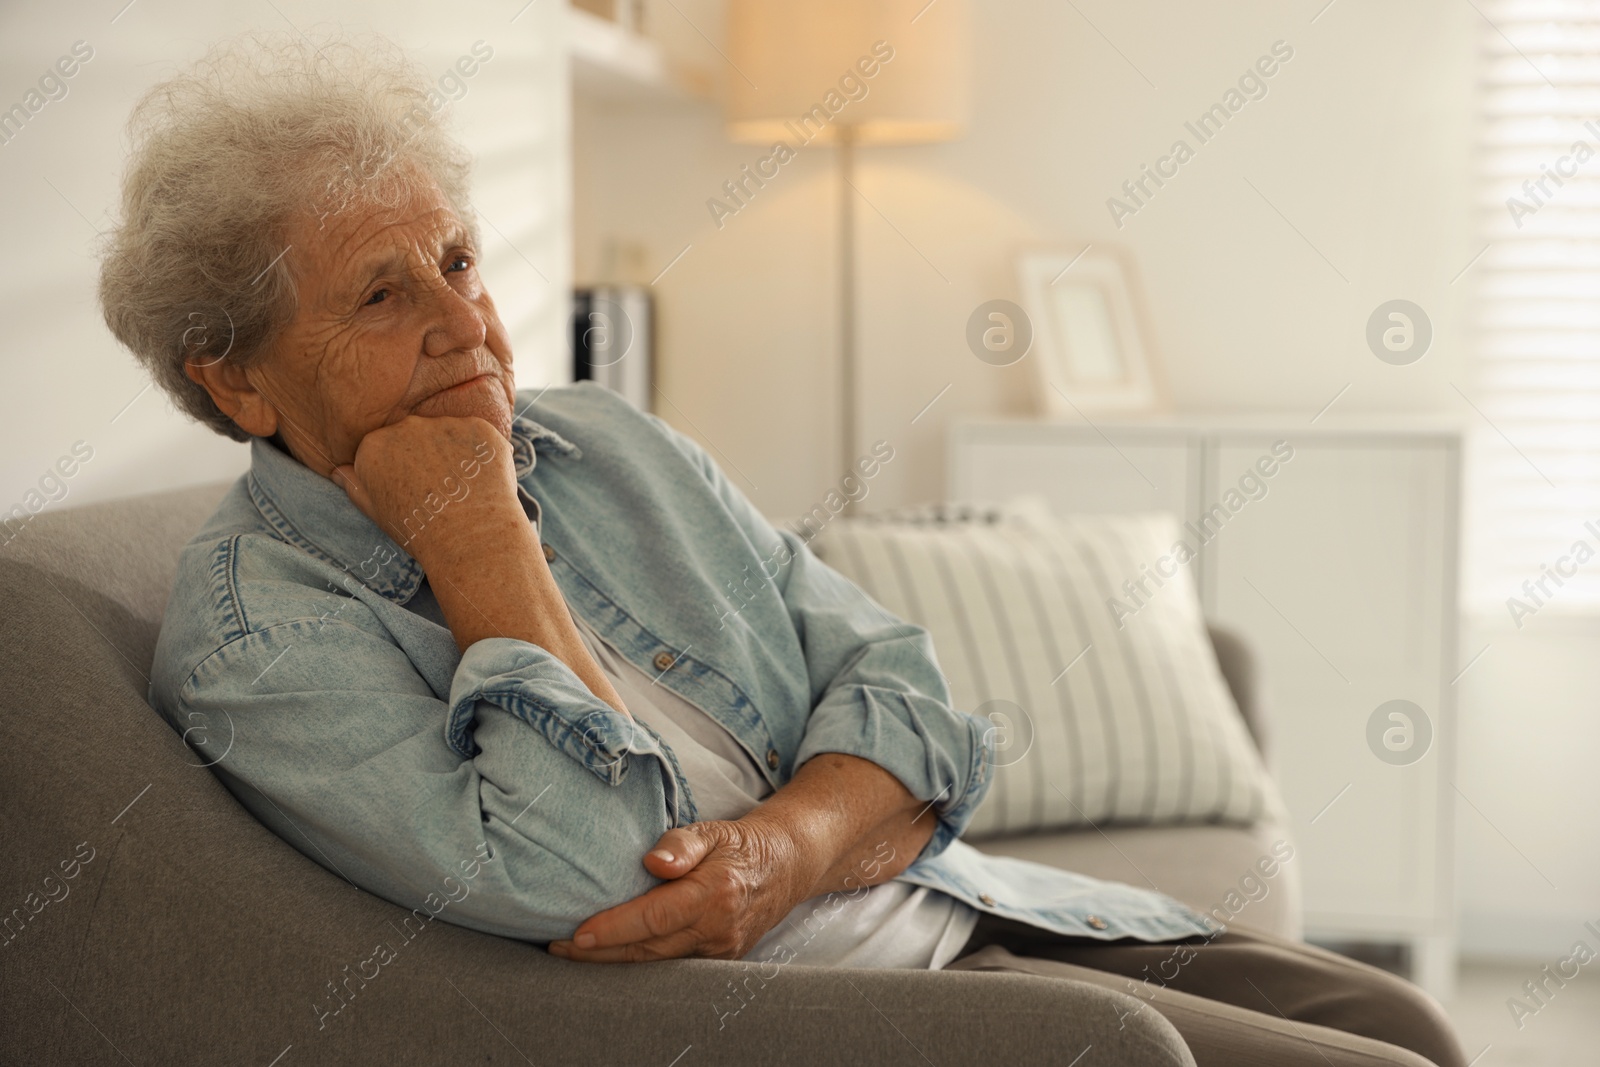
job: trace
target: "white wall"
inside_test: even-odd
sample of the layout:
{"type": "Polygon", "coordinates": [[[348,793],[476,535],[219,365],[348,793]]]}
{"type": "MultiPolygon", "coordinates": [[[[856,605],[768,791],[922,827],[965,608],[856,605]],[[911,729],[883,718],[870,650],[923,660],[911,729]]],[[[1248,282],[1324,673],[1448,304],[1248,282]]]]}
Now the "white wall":
{"type": "Polygon", "coordinates": [[[8,107],[76,40],[88,42],[95,54],[68,83],[69,94],[41,109],[14,140],[0,146],[0,224],[8,253],[0,262],[0,369],[0,512],[22,501],[50,465],[82,439],[95,455],[68,483],[62,506],[228,477],[245,469],[248,450],[179,416],[103,324],[95,296],[97,231],[106,231],[117,208],[127,110],[143,89],[180,68],[219,38],[249,29],[379,31],[411,49],[426,71],[441,73],[480,39],[495,50],[451,108],[465,142],[479,157],[478,208],[487,219],[482,267],[512,336],[520,383],[538,384],[567,377],[565,330],[570,273],[567,87],[559,5],[537,2],[512,23],[517,6],[474,0],[443,7],[415,1],[381,6],[289,0],[258,7],[199,3],[136,3],[117,17],[118,4],[99,5],[92,15],[40,1],[0,8],[0,105],[8,107]]]}
{"type": "MultiPolygon", "coordinates": [[[[1028,0],[983,0],[973,5],[976,99],[970,136],[953,144],[864,150],[860,165],[861,349],[865,355],[864,428],[905,448],[876,489],[884,501],[930,498],[942,490],[944,428],[957,414],[1030,411],[1037,390],[1028,361],[998,369],[975,360],[962,339],[968,314],[990,297],[1017,298],[1014,258],[1024,248],[1121,244],[1138,261],[1152,332],[1176,405],[1187,408],[1271,407],[1315,411],[1351,382],[1340,404],[1351,409],[1464,409],[1448,381],[1463,379],[1461,314],[1468,286],[1448,284],[1475,253],[1469,208],[1475,14],[1445,0],[1393,7],[1345,0],[1308,25],[1317,4],[1287,15],[1280,4],[1181,5],[1086,3],[1076,5],[1157,87],[1153,88],[1069,5],[1028,0]],[[1278,38],[1296,49],[1261,101],[1251,103],[1120,231],[1104,201],[1160,154],[1278,38]],[[1361,340],[1366,317],[1377,304],[1400,295],[1423,304],[1438,324],[1433,355],[1400,369],[1376,361],[1361,340]],[[912,429],[907,421],[949,382],[956,387],[912,429]],[[1248,178],[1316,246],[1314,251],[1247,183],[1248,178]]],[[[688,243],[694,248],[660,283],[664,391],[693,425],[749,473],[772,512],[800,511],[828,486],[834,469],[834,192],[831,148],[811,147],[719,231],[704,203],[759,150],[727,142],[715,106],[677,112],[583,113],[576,124],[578,273],[592,273],[607,234],[646,242],[662,266],[688,243]]],[[[711,35],[721,26],[718,3],[676,4],[711,35]]],[[[657,6],[655,22],[665,29],[683,25],[673,6],[657,6]]],[[[699,61],[726,74],[726,63],[701,41],[699,61]]],[[[895,47],[916,48],[913,25],[895,47]]]]}
{"type": "MultiPolygon", "coordinates": [[[[1451,0],[1199,4],[978,0],[973,4],[976,96],[970,136],[950,145],[864,150],[860,164],[860,306],[865,438],[889,438],[900,454],[873,486],[867,508],[936,497],[943,492],[947,425],[958,415],[1032,412],[1039,398],[1028,361],[998,369],[975,360],[962,339],[969,312],[990,297],[1018,298],[1013,266],[1019,250],[1119,244],[1137,260],[1152,337],[1177,408],[1318,411],[1346,386],[1338,412],[1417,412],[1474,422],[1456,387],[1474,395],[1468,312],[1479,240],[1474,189],[1477,51],[1485,26],[1471,6],[1451,0]],[[1104,204],[1280,38],[1296,52],[1254,100],[1119,231],[1104,204]],[[1375,306],[1396,297],[1422,304],[1437,330],[1430,354],[1409,368],[1382,364],[1365,346],[1362,327],[1375,306]],[[949,382],[955,385],[914,427],[908,421],[949,382]]],[[[714,104],[663,111],[581,109],[575,121],[577,273],[595,274],[606,238],[645,243],[657,268],[692,243],[659,288],[662,414],[734,465],[756,503],[776,517],[804,511],[837,481],[832,150],[809,147],[719,231],[704,203],[756,150],[727,142],[714,104]]],[[[1591,708],[1593,631],[1508,633],[1460,682],[1459,787],[1485,815],[1460,805],[1461,912],[1468,951],[1540,957],[1576,937],[1579,919],[1600,916],[1600,813],[1591,769],[1600,741],[1591,708]]],[[[719,2],[654,6],[653,22],[685,57],[729,77],[726,63],[690,30],[685,17],[720,42],[719,2]]],[[[1473,630],[1463,637],[1463,664],[1490,639],[1473,630]]],[[[916,48],[914,26],[894,46],[916,48]]]]}

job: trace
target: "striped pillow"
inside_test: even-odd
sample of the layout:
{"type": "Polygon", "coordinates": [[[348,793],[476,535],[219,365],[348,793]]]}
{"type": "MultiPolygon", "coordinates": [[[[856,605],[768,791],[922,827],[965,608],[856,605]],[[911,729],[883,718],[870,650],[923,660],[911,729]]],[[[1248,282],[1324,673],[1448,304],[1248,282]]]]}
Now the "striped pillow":
{"type": "Polygon", "coordinates": [[[929,629],[957,707],[993,721],[995,780],[966,835],[974,838],[1041,829],[1199,821],[1253,823],[1267,810],[1271,785],[1218,668],[1187,567],[1168,579],[1149,576],[1182,538],[1176,520],[1166,514],[1049,519],[1013,516],[943,524],[842,520],[831,525],[811,546],[824,561],[853,580],[889,612],[929,629]]]}

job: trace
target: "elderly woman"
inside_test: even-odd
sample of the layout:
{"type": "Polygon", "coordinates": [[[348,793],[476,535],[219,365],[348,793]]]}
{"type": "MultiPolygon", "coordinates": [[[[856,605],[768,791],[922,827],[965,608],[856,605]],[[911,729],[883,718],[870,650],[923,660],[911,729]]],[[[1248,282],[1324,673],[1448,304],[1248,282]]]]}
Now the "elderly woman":
{"type": "Polygon", "coordinates": [[[176,730],[231,719],[234,742],[212,769],[253,814],[313,861],[415,913],[538,944],[571,961],[618,962],[694,956],[866,967],[1023,969],[1135,992],[1176,1025],[1199,1062],[1461,1064],[1461,1055],[1436,1005],[1401,981],[1311,948],[1210,923],[1162,894],[981,854],[958,839],[988,785],[984,724],[952,707],[925,633],[890,616],[761,515],[691,440],[593,385],[517,393],[508,338],[478,267],[479,242],[464,152],[439,129],[423,83],[391,48],[329,44],[322,48],[256,39],[225,48],[139,103],[119,225],[102,266],[105,320],[186,413],[251,448],[251,467],[184,551],[157,653],[150,699],[176,730]],[[722,587],[773,558],[782,566],[737,614],[723,611],[722,587]]]}

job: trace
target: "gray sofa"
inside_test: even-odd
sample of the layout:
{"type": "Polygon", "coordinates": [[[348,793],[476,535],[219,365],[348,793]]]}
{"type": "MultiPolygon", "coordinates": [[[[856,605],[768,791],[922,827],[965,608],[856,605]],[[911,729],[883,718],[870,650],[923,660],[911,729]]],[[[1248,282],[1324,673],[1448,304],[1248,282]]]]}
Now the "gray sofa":
{"type": "MultiPolygon", "coordinates": [[[[0,1061],[7,1064],[228,1063],[283,1067],[306,1063],[628,1063],[688,1067],[706,1063],[1069,1064],[1091,1044],[1090,1064],[1192,1063],[1175,1032],[1152,1011],[1118,1026],[1124,995],[1029,976],[972,972],[876,972],[790,966],[765,978],[749,964],[696,960],[613,968],[564,962],[533,946],[436,923],[407,943],[396,929],[403,911],[319,868],[255,822],[143,700],[156,637],[180,546],[211,510],[224,487],[206,487],[38,515],[0,549],[0,644],[6,676],[0,715],[0,850],[6,870],[0,914],[0,1061]],[[400,947],[371,981],[344,981],[382,940],[400,947]],[[334,981],[355,992],[338,1015],[323,1016],[334,981]]],[[[1220,905],[1284,829],[1264,824],[1250,829],[1198,826],[1044,834],[982,842],[984,848],[1138,884],[1146,880],[1202,909],[1220,905]]],[[[1299,936],[1296,865],[1291,861],[1237,921],[1288,936],[1299,936]]],[[[1259,742],[1259,712],[1248,654],[1226,635],[1212,634],[1226,676],[1259,742]]]]}

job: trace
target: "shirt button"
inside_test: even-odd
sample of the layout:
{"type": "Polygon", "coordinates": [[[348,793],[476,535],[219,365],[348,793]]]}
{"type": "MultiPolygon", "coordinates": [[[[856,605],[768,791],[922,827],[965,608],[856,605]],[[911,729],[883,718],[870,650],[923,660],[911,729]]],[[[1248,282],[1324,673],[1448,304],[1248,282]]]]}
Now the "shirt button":
{"type": "Polygon", "coordinates": [[[676,657],[671,652],[661,652],[655,656],[653,662],[655,667],[660,671],[665,671],[671,668],[676,661],[676,657]]]}
{"type": "Polygon", "coordinates": [[[770,749],[766,755],[766,761],[770,769],[775,771],[779,768],[780,762],[780,755],[776,749],[770,749]]]}
{"type": "Polygon", "coordinates": [[[1090,915],[1085,920],[1089,926],[1097,930],[1105,930],[1108,925],[1106,921],[1098,916],[1090,915]]]}
{"type": "Polygon", "coordinates": [[[547,543],[543,545],[543,553],[547,561],[552,561],[555,559],[556,553],[552,546],[547,543]]]}
{"type": "Polygon", "coordinates": [[[995,900],[991,895],[984,893],[986,894],[980,894],[979,899],[982,903],[988,906],[995,906],[995,900]]]}

